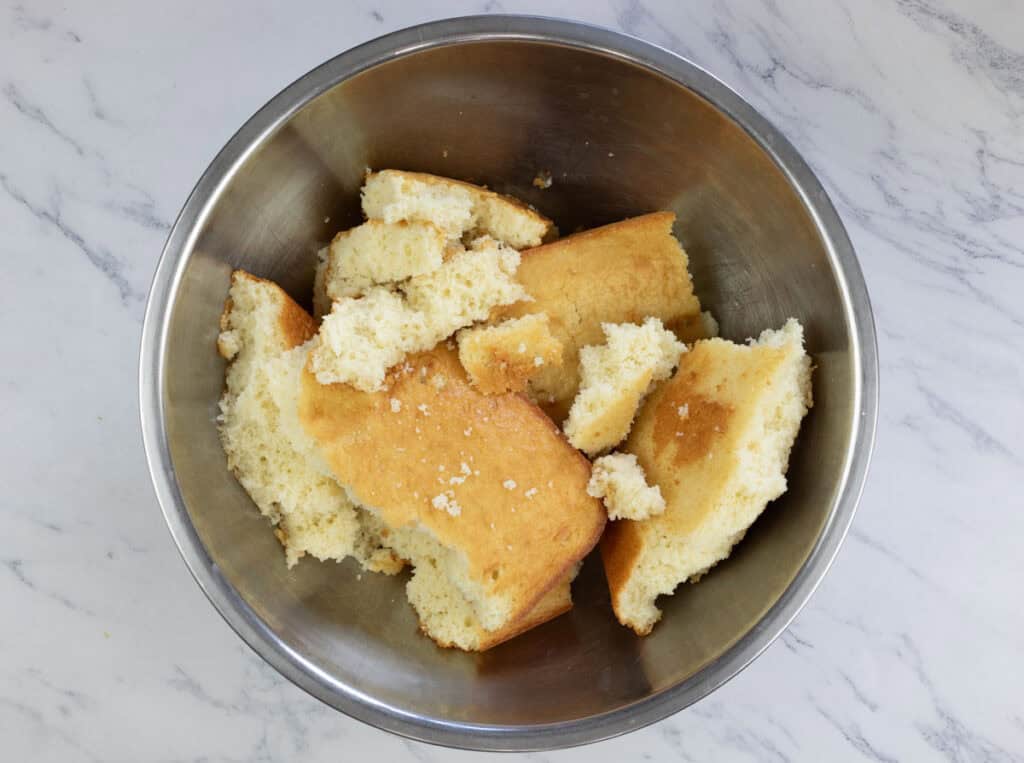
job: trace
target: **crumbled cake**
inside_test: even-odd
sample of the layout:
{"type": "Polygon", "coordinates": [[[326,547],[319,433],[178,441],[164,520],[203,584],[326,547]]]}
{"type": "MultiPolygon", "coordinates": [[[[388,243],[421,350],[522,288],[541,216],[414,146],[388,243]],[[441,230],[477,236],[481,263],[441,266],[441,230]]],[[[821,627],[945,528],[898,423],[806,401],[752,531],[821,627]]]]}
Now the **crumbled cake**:
{"type": "Polygon", "coordinates": [[[228,464],[261,512],[273,522],[289,567],[307,554],[326,561],[354,557],[365,569],[391,574],[413,565],[406,592],[424,632],[440,645],[482,651],[564,612],[572,606],[570,586],[584,555],[598,542],[607,519],[615,519],[601,545],[616,618],[642,635],[661,617],[654,600],[724,559],[767,503],[784,491],[787,455],[810,402],[810,366],[796,320],[744,347],[716,339],[719,324],[694,296],[686,254],[672,233],[675,215],[661,211],[557,240],[554,225],[526,204],[467,183],[419,173],[386,170],[367,174],[361,197],[367,222],[341,233],[318,253],[313,293],[315,321],[274,284],[238,271],[234,274],[216,346],[228,362],[219,425],[228,464]],[[620,444],[620,450],[588,463],[579,449],[594,457],[620,444]]]}
{"type": "Polygon", "coordinates": [[[417,348],[425,350],[450,336],[459,329],[485,319],[494,308],[530,299],[529,295],[514,277],[520,263],[520,253],[487,236],[473,240],[469,249],[454,254],[438,269],[430,273],[411,279],[400,285],[409,306],[424,315],[429,329],[429,345],[417,348]]]}
{"type": "Polygon", "coordinates": [[[602,500],[608,512],[608,517],[613,520],[622,519],[642,520],[662,513],[665,509],[665,502],[658,485],[649,486],[643,470],[634,454],[622,453],[613,453],[594,460],[592,474],[587,489],[588,494],[602,500]]]}
{"type": "Polygon", "coordinates": [[[362,205],[367,218],[395,222],[403,220],[418,220],[430,222],[443,228],[451,239],[471,240],[481,235],[488,235],[517,249],[537,246],[554,231],[551,221],[516,200],[475,185],[427,174],[385,170],[368,175],[362,191],[362,205]]]}
{"type": "Polygon", "coordinates": [[[558,423],[563,421],[579,388],[579,352],[582,347],[603,342],[602,323],[640,322],[648,317],[658,318],[685,343],[705,336],[700,303],[693,291],[686,252],[672,233],[675,215],[669,212],[657,212],[581,232],[524,252],[516,277],[533,299],[494,310],[493,321],[543,312],[549,315],[552,334],[564,345],[562,366],[544,368],[529,382],[529,392],[558,423]]]}
{"type": "Polygon", "coordinates": [[[384,222],[379,220],[371,220],[356,227],[338,234],[330,245],[324,288],[328,297],[333,300],[359,296],[372,286],[392,283],[432,272],[441,266],[448,243],[445,231],[432,223],[419,221],[384,222]]]}
{"type": "Polygon", "coordinates": [[[314,321],[275,284],[239,271],[235,271],[222,319],[218,349],[229,362],[219,421],[221,438],[230,468],[259,509],[277,527],[277,536],[284,547],[289,568],[307,553],[323,560],[356,556],[366,568],[396,573],[403,565],[361,521],[361,513],[314,455],[315,447],[297,424],[297,386],[287,386],[289,368],[303,352],[303,344],[313,335],[314,321]]]}
{"type": "Polygon", "coordinates": [[[320,384],[345,383],[364,391],[380,390],[387,370],[399,363],[410,353],[428,350],[461,328],[487,317],[494,307],[529,298],[522,286],[513,279],[519,263],[519,253],[487,237],[475,240],[470,249],[460,251],[431,272],[405,280],[396,291],[383,286],[371,286],[362,297],[335,299],[331,312],[322,320],[317,344],[312,353],[313,369],[320,384]]]}
{"type": "Polygon", "coordinates": [[[548,316],[544,313],[535,313],[516,319],[510,319],[496,325],[485,325],[461,330],[457,336],[459,357],[473,384],[486,395],[525,391],[528,381],[543,367],[560,365],[562,361],[562,343],[551,334],[548,316]]]}
{"type": "Polygon", "coordinates": [[[811,405],[811,362],[804,350],[802,326],[792,318],[779,330],[767,330],[747,346],[718,339],[698,341],[682,357],[676,374],[648,397],[622,450],[634,454],[649,479],[660,487],[666,504],[664,513],[643,521],[624,520],[613,523],[602,541],[602,554],[614,610],[620,622],[645,635],[661,617],[655,598],[672,592],[683,581],[697,579],[727,555],[767,505],[785,491],[788,458],[802,419],[811,405]]]}
{"type": "Polygon", "coordinates": [[[648,318],[642,325],[628,324],[604,324],[605,344],[582,347],[580,354],[580,390],[572,405],[564,428],[571,444],[589,454],[593,455],[613,447],[625,437],[642,400],[655,382],[668,378],[686,347],[656,318],[648,318]]]}
{"type": "MultiPolygon", "coordinates": [[[[413,355],[389,372],[385,391],[365,393],[347,384],[321,385],[309,368],[302,375],[299,414],[304,429],[316,442],[336,478],[345,485],[353,499],[373,513],[392,530],[387,543],[434,582],[431,586],[452,585],[470,606],[481,629],[497,633],[526,617],[542,598],[597,541],[607,516],[601,504],[586,493],[590,464],[564,440],[557,428],[537,407],[520,395],[484,395],[471,385],[455,353],[442,343],[430,352],[413,355]],[[447,380],[443,386],[430,383],[439,374],[447,380]]],[[[421,617],[426,628],[432,619],[421,617]]]]}

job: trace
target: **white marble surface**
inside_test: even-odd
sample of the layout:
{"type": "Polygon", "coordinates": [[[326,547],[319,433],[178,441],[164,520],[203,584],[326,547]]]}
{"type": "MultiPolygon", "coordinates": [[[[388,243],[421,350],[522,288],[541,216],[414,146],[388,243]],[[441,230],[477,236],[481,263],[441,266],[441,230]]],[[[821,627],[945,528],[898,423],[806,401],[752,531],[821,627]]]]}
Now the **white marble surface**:
{"type": "Polygon", "coordinates": [[[653,727],[598,746],[530,757],[537,761],[700,760],[910,760],[999,761],[1024,759],[1024,554],[1024,497],[1020,485],[1024,447],[1024,4],[1019,0],[802,0],[526,2],[401,1],[248,3],[0,1],[0,405],[4,434],[0,441],[0,740],[7,760],[323,760],[468,761],[476,757],[403,741],[344,718],[285,682],[242,644],[207,603],[177,555],[148,483],[137,424],[136,357],[146,288],[170,223],[202,169],[235,129],[276,91],[321,61],[369,37],[423,20],[480,11],[537,12],[580,18],[633,33],[689,56],[736,88],[789,136],[825,181],[859,251],[878,317],[883,398],[875,463],[854,528],[830,575],[788,633],[749,669],[703,703],[653,727]]]}

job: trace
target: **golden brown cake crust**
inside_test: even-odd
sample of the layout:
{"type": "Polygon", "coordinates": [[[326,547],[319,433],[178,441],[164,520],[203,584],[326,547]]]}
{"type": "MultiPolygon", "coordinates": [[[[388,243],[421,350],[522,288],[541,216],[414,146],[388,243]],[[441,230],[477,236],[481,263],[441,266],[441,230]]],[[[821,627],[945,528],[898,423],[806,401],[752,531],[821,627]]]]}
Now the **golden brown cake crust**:
{"type": "Polygon", "coordinates": [[[385,390],[369,394],[341,384],[319,385],[308,366],[301,381],[300,418],[341,483],[348,485],[359,502],[375,508],[388,526],[423,526],[443,545],[457,549],[466,557],[470,578],[481,582],[487,595],[501,596],[513,604],[508,623],[521,619],[598,541],[607,517],[601,503],[586,493],[591,464],[571,446],[543,412],[520,395],[485,396],[471,387],[456,354],[442,345],[430,352],[412,356],[389,372],[385,390]],[[454,515],[434,502],[441,494],[459,506],[454,515]]]}
{"type": "Polygon", "coordinates": [[[459,357],[473,384],[484,394],[503,394],[509,392],[524,392],[530,379],[545,365],[556,366],[562,364],[562,343],[551,335],[546,316],[535,315],[514,322],[515,326],[510,330],[502,331],[503,326],[469,329],[459,335],[459,357]]]}
{"type": "MultiPolygon", "coordinates": [[[[238,281],[246,281],[265,284],[274,291],[279,311],[279,324],[286,349],[291,349],[304,343],[316,334],[316,321],[275,282],[255,276],[243,270],[234,270],[231,275],[232,286],[238,281]]],[[[220,330],[225,331],[231,328],[231,319],[232,301],[229,296],[226,300],[220,319],[220,330]]]]}
{"type": "MultiPolygon", "coordinates": [[[[419,181],[429,185],[450,185],[462,187],[472,192],[474,196],[487,197],[499,200],[512,206],[527,214],[536,222],[543,225],[545,229],[545,239],[556,232],[553,222],[522,201],[514,197],[498,193],[484,186],[478,185],[464,181],[431,174],[401,170],[381,170],[395,174],[407,179],[419,181]]],[[[367,174],[366,180],[379,173],[372,172],[367,174]]]]}
{"type": "Polygon", "coordinates": [[[691,326],[699,322],[700,304],[693,292],[686,254],[671,232],[676,215],[670,212],[656,212],[569,236],[523,252],[516,277],[534,299],[497,309],[491,319],[515,317],[537,312],[547,312],[550,317],[552,334],[564,344],[563,364],[558,368],[543,368],[530,385],[555,421],[562,421],[579,387],[579,350],[586,345],[603,343],[602,323],[640,322],[653,316],[672,326],[691,326]]]}
{"type": "MultiPolygon", "coordinates": [[[[609,522],[600,544],[600,552],[611,599],[613,610],[619,610],[618,600],[626,584],[642,553],[642,540],[637,521],[625,519],[609,522]]],[[[647,635],[648,631],[637,631],[638,635],[647,635]]]]}
{"type": "MultiPolygon", "coordinates": [[[[617,601],[633,575],[649,540],[659,535],[683,536],[694,531],[715,506],[717,494],[736,471],[735,451],[759,398],[787,354],[784,348],[737,346],[723,340],[715,339],[696,343],[689,352],[683,354],[676,375],[656,388],[642,407],[622,451],[635,454],[650,483],[660,486],[667,505],[665,513],[642,521],[622,520],[611,523],[601,541],[601,553],[614,609],[619,610],[617,601]]],[[[641,636],[651,631],[634,628],[641,636]]]]}

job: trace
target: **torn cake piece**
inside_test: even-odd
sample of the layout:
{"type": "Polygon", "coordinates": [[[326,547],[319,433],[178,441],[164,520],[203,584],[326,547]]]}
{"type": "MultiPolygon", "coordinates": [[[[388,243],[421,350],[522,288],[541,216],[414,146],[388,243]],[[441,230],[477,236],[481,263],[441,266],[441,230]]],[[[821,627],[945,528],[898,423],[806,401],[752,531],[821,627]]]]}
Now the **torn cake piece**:
{"type": "Polygon", "coordinates": [[[470,241],[484,234],[517,249],[537,246],[555,232],[552,222],[518,200],[469,183],[423,173],[385,170],[368,174],[362,190],[362,205],[366,217],[391,223],[406,220],[427,221],[444,229],[450,239],[470,241]]]}
{"type": "Polygon", "coordinates": [[[602,541],[602,556],[616,617],[639,634],[647,634],[662,615],[655,603],[657,596],[672,593],[681,582],[698,578],[727,556],[768,503],[784,493],[789,455],[802,419],[811,405],[811,362],[803,347],[803,330],[792,318],[781,329],[764,331],[758,340],[744,345],[717,339],[698,341],[681,358],[679,369],[671,380],[659,386],[647,399],[622,450],[634,454],[648,478],[660,487],[666,504],[664,513],[641,521],[623,520],[611,524],[602,541]]]}
{"type": "Polygon", "coordinates": [[[603,323],[637,323],[648,317],[658,318],[684,342],[705,336],[700,304],[693,290],[686,253],[672,233],[675,215],[669,212],[656,212],[575,234],[521,253],[522,259],[515,276],[534,300],[495,309],[492,321],[543,312],[549,315],[552,334],[564,345],[563,365],[544,369],[528,384],[532,396],[558,423],[563,421],[580,387],[579,354],[581,347],[603,343],[603,323]]]}
{"type": "Polygon", "coordinates": [[[322,560],[356,557],[366,569],[395,573],[404,563],[383,543],[334,479],[318,468],[316,460],[310,457],[315,448],[309,438],[296,446],[294,438],[303,436],[292,422],[297,416],[297,387],[290,403],[288,383],[281,384],[290,362],[303,362],[302,345],[314,335],[314,320],[274,283],[235,270],[222,318],[217,350],[229,361],[218,424],[229,467],[259,509],[276,527],[276,534],[285,549],[287,565],[292,566],[307,552],[322,560]]]}
{"type": "Polygon", "coordinates": [[[538,408],[519,395],[483,395],[470,384],[455,352],[441,345],[428,353],[413,355],[389,373],[383,391],[368,393],[343,384],[321,385],[309,367],[302,376],[299,413],[304,428],[317,443],[333,473],[357,503],[374,513],[391,531],[388,544],[417,568],[408,594],[424,629],[436,640],[469,649],[480,648],[475,626],[493,635],[522,620],[573,570],[577,562],[596,544],[607,517],[602,505],[586,493],[591,467],[538,408]],[[465,601],[475,618],[463,629],[453,621],[452,600],[465,601]]]}
{"type": "Polygon", "coordinates": [[[580,389],[572,405],[564,429],[569,441],[576,447],[592,456],[615,446],[627,435],[642,400],[654,383],[668,378],[686,347],[656,318],[648,318],[641,326],[629,323],[602,325],[606,340],[604,344],[583,347],[580,352],[580,389]]]}
{"type": "Polygon", "coordinates": [[[524,391],[529,380],[545,367],[561,365],[562,359],[562,343],[551,334],[548,316],[543,313],[535,313],[516,319],[511,319],[495,325],[485,325],[461,330],[457,335],[459,357],[473,384],[481,391],[487,394],[524,391]]]}

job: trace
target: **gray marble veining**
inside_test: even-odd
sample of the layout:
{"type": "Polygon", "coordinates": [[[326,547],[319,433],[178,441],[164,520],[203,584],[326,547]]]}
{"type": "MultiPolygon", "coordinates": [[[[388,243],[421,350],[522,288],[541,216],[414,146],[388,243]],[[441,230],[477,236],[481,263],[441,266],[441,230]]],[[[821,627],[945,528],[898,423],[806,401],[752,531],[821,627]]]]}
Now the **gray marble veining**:
{"type": "Polygon", "coordinates": [[[0,547],[0,735],[12,760],[333,760],[365,755],[396,761],[472,760],[477,756],[410,743],[347,720],[283,681],[237,640],[205,601],[173,549],[148,484],[136,423],[136,354],[145,293],[167,229],[198,175],[231,133],[278,89],[333,54],[378,34],[427,19],[477,12],[526,12],[563,15],[621,29],[686,55],[735,87],[789,136],[823,179],[857,247],[876,309],[882,365],[882,410],[872,474],[853,530],[829,577],[790,630],[742,676],[687,712],[627,737],[579,750],[521,757],[538,762],[613,760],[895,760],[1024,761],[1024,607],[1020,607],[1024,498],[1019,488],[1024,442],[1024,6],[1017,0],[726,1],[606,0],[595,2],[372,2],[65,4],[40,1],[0,2],[0,212],[3,221],[0,401],[7,435],[0,440],[0,505],[5,531],[0,547]]]}

